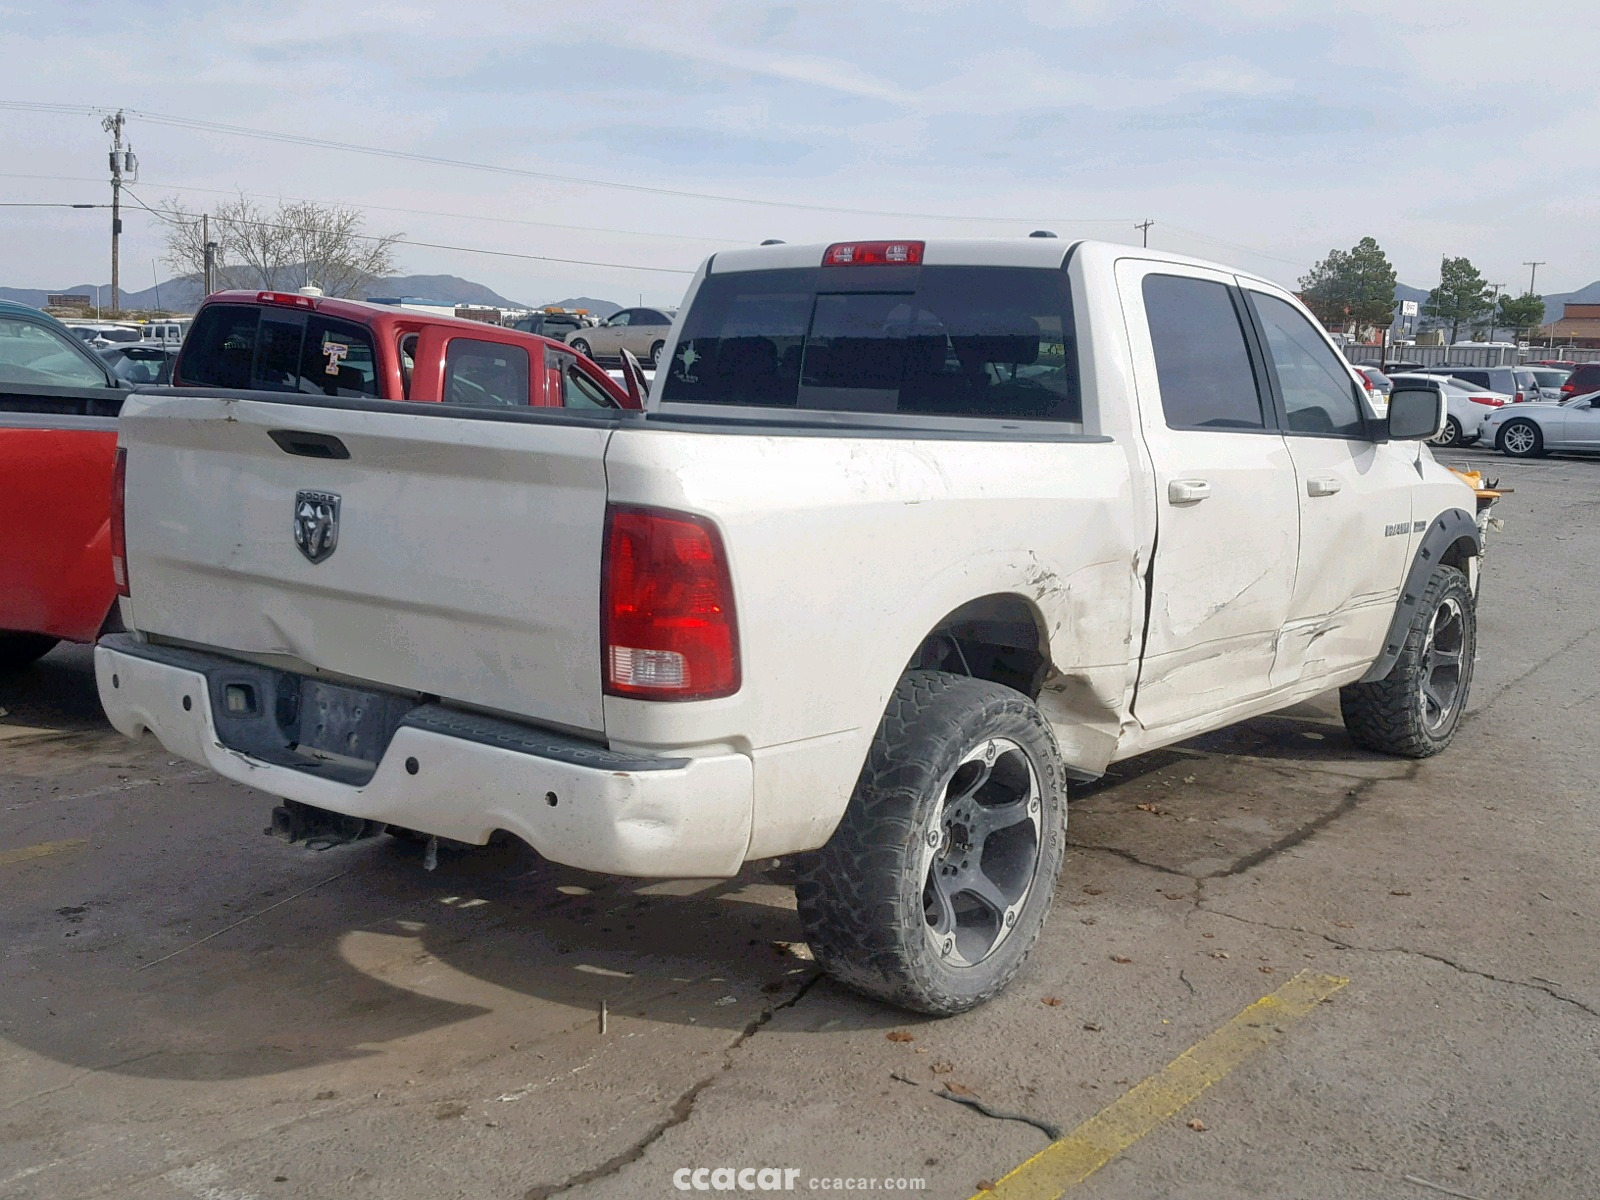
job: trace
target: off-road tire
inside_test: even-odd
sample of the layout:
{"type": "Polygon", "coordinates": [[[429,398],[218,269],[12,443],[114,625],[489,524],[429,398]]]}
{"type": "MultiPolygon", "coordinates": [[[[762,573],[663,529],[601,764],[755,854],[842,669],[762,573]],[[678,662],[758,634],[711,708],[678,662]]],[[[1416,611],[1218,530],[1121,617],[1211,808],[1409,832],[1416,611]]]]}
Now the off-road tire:
{"type": "Polygon", "coordinates": [[[1546,452],[1541,428],[1533,421],[1520,418],[1507,422],[1497,433],[1496,448],[1509,457],[1520,458],[1531,458],[1542,457],[1546,452]],[[1507,433],[1513,429],[1523,427],[1532,432],[1531,446],[1524,450],[1516,450],[1511,448],[1507,440],[1507,433]]]}
{"type": "Polygon", "coordinates": [[[1066,818],[1065,776],[1054,735],[1032,700],[996,683],[921,669],[904,675],[894,690],[843,819],[826,845],[796,861],[796,896],[804,933],[819,964],[836,980],[867,995],[914,1011],[951,1016],[983,1004],[1001,991],[1023,965],[1043,927],[1050,908],[1064,853],[1066,818]],[[982,960],[953,965],[937,949],[923,904],[932,869],[923,866],[931,847],[946,819],[945,799],[958,767],[970,767],[973,754],[993,753],[993,739],[1002,739],[1014,764],[1019,750],[1032,768],[1039,802],[1031,883],[1016,904],[1015,921],[982,960]]]}
{"type": "Polygon", "coordinates": [[[585,357],[593,358],[592,350],[588,342],[581,338],[571,340],[569,344],[576,352],[585,357]]]}
{"type": "Polygon", "coordinates": [[[1346,728],[1354,743],[1377,752],[1420,759],[1440,753],[1449,745],[1457,730],[1469,696],[1476,646],[1475,605],[1467,577],[1455,567],[1440,566],[1426,585],[1401,652],[1386,677],[1375,682],[1350,684],[1340,689],[1340,706],[1346,728]],[[1448,718],[1437,725],[1430,725],[1423,688],[1429,676],[1430,633],[1443,607],[1452,602],[1459,608],[1462,628],[1457,688],[1448,718]]]}
{"type": "Polygon", "coordinates": [[[59,644],[57,639],[42,635],[26,633],[0,632],[0,673],[12,672],[27,667],[59,644]]]}
{"type": "Polygon", "coordinates": [[[1458,420],[1453,416],[1448,416],[1443,431],[1429,440],[1432,445],[1440,447],[1454,447],[1462,444],[1464,439],[1464,432],[1458,420]]]}
{"type": "Polygon", "coordinates": [[[664,349],[664,341],[658,340],[651,345],[647,359],[648,365],[653,369],[658,368],[661,351],[664,349]]]}

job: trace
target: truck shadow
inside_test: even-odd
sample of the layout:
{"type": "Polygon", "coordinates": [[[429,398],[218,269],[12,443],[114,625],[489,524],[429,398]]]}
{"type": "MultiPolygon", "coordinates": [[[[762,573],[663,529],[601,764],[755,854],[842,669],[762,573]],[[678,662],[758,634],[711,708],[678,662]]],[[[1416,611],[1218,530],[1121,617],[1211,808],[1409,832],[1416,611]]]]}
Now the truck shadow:
{"type": "MultiPolygon", "coordinates": [[[[138,1078],[221,1080],[265,1076],[379,1056],[428,1043],[437,1057],[439,1033],[488,1016],[510,1023],[532,1041],[590,1030],[603,1002],[612,1018],[720,1032],[728,1044],[808,987],[819,973],[804,944],[784,864],[758,864],[731,880],[660,882],[596,876],[550,863],[519,843],[440,853],[436,871],[424,870],[422,847],[385,836],[315,853],[258,836],[272,803],[242,787],[172,781],[153,802],[158,829],[128,832],[150,849],[49,877],[49,886],[25,889],[0,922],[8,952],[0,971],[9,1042],[60,1063],[138,1078]]],[[[1353,750],[1325,707],[1267,718],[1119,765],[1112,777],[1074,794],[1070,841],[1188,877],[1219,875],[1340,811],[1363,781],[1405,771],[1405,766],[1353,750]]],[[[824,984],[821,996],[832,1030],[891,1029],[916,1019],[824,984]]]]}

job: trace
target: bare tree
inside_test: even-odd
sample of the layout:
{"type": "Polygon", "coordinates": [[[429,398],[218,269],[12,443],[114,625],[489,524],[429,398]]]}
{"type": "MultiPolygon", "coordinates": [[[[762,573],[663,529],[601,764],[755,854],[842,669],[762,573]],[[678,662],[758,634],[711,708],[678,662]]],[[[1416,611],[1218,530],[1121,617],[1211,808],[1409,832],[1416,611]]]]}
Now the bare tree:
{"type": "MultiPolygon", "coordinates": [[[[222,203],[210,215],[211,238],[218,246],[214,268],[218,286],[291,290],[313,284],[332,296],[354,296],[375,279],[396,273],[395,247],[403,234],[370,235],[362,232],[364,218],[357,209],[308,201],[281,202],[275,210],[268,210],[242,194],[236,199],[222,203]]],[[[184,276],[199,277],[205,268],[200,216],[175,199],[165,204],[169,219],[167,263],[184,276]]]]}

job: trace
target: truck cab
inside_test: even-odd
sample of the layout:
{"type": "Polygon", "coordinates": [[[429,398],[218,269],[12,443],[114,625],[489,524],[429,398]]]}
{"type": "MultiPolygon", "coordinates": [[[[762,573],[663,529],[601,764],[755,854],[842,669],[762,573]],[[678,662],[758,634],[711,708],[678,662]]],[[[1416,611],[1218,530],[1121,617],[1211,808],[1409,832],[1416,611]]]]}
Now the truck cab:
{"type": "Polygon", "coordinates": [[[282,391],[347,399],[402,400],[487,408],[598,407],[638,407],[626,390],[558,340],[485,323],[431,315],[360,301],[266,290],[218,292],[207,298],[195,318],[172,373],[174,386],[282,391]]]}

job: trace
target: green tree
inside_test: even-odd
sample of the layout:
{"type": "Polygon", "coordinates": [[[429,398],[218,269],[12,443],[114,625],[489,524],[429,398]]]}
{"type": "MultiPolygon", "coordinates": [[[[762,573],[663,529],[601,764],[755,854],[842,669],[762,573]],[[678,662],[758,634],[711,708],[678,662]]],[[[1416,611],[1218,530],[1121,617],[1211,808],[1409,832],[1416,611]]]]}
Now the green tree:
{"type": "Polygon", "coordinates": [[[1530,292],[1518,297],[1502,296],[1499,301],[1497,323],[1510,328],[1526,337],[1544,322],[1545,306],[1543,298],[1530,292]]]}
{"type": "Polygon", "coordinates": [[[1326,326],[1338,324],[1383,328],[1392,323],[1394,311],[1395,270],[1374,238],[1365,236],[1349,252],[1334,250],[1300,280],[1302,300],[1326,326]]]}
{"type": "Polygon", "coordinates": [[[1493,309],[1492,288],[1466,257],[1450,258],[1446,257],[1441,265],[1441,284],[1430,292],[1422,307],[1422,313],[1442,325],[1449,323],[1451,344],[1457,341],[1462,326],[1470,326],[1493,309]]]}

